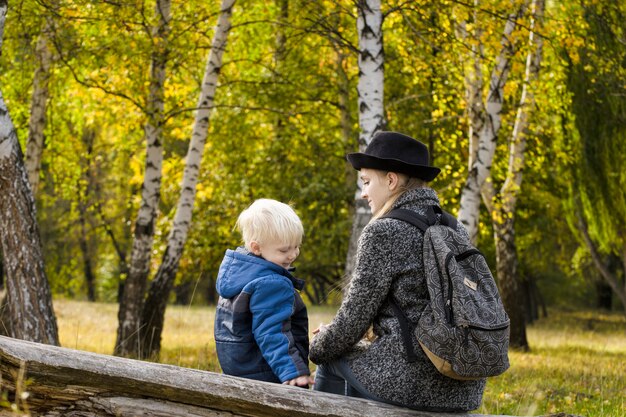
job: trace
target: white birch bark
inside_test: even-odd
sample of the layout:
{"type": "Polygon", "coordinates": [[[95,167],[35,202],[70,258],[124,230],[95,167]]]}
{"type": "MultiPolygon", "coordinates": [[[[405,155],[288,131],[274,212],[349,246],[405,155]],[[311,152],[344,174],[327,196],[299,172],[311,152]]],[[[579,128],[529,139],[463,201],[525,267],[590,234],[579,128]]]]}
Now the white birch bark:
{"type": "MultiPolygon", "coordinates": [[[[381,0],[359,0],[357,4],[358,10],[357,27],[359,39],[359,54],[358,58],[359,74],[358,87],[359,125],[360,129],[359,142],[359,151],[363,152],[369,144],[374,134],[385,126],[384,109],[384,56],[382,32],[382,21],[381,0]]],[[[359,178],[357,182],[355,197],[355,211],[346,264],[346,276],[350,277],[354,268],[355,258],[358,239],[364,226],[368,223],[371,217],[371,213],[367,204],[361,197],[362,185],[359,178]]]]}
{"type": "Polygon", "coordinates": [[[496,266],[502,300],[511,319],[510,346],[525,349],[529,347],[526,332],[526,313],[525,304],[522,300],[526,300],[527,296],[518,276],[518,259],[516,250],[515,233],[514,227],[516,203],[522,184],[529,115],[534,108],[535,102],[532,85],[537,81],[542,58],[543,39],[536,32],[541,25],[544,7],[544,0],[533,0],[529,39],[529,50],[526,61],[525,73],[520,100],[513,131],[509,140],[509,160],[506,179],[499,192],[500,204],[491,206],[494,199],[492,181],[483,190],[485,202],[490,211],[494,232],[494,238],[496,245],[496,266]]]}
{"type": "Polygon", "coordinates": [[[359,38],[359,49],[358,64],[360,73],[357,87],[358,93],[360,137],[359,142],[359,150],[363,152],[371,141],[373,134],[384,126],[384,66],[384,57],[382,31],[382,13],[380,0],[360,0],[359,5],[359,13],[357,21],[357,27],[359,38]]]}
{"type": "Polygon", "coordinates": [[[472,241],[476,241],[478,230],[478,224],[481,196],[481,188],[490,174],[492,162],[495,152],[498,134],[501,123],[501,113],[503,101],[503,92],[510,70],[512,57],[516,51],[511,39],[511,35],[516,27],[517,21],[523,14],[526,8],[525,2],[517,11],[508,16],[501,41],[501,49],[490,76],[490,84],[485,107],[484,116],[477,116],[469,122],[479,125],[480,129],[476,129],[478,136],[478,149],[461,194],[461,201],[458,217],[467,229],[472,241]]]}
{"type": "Polygon", "coordinates": [[[134,237],[128,276],[126,279],[118,313],[118,331],[114,354],[125,356],[138,356],[141,314],[150,267],[151,254],[161,186],[163,153],[162,142],[162,128],[164,121],[164,85],[166,77],[166,65],[168,53],[168,41],[171,0],[157,0],[155,14],[159,22],[153,29],[154,49],[152,55],[149,94],[146,107],[147,121],[145,126],[146,152],[145,169],[141,203],[135,223],[134,237]]]}
{"type": "MultiPolygon", "coordinates": [[[[469,147],[468,170],[469,172],[477,158],[478,148],[480,138],[478,133],[483,129],[485,122],[485,111],[482,97],[484,84],[483,82],[482,61],[484,54],[484,45],[481,40],[483,31],[479,23],[478,11],[480,6],[479,0],[474,0],[474,22],[473,41],[471,41],[472,69],[466,72],[465,76],[467,104],[470,122],[469,125],[469,147]]],[[[469,35],[466,30],[464,24],[461,29],[462,35],[462,39],[467,40],[469,35]]]]}
{"type": "Polygon", "coordinates": [[[53,57],[51,46],[51,37],[53,36],[54,26],[52,17],[47,16],[41,33],[39,36],[36,46],[35,54],[37,58],[38,64],[34,74],[33,89],[30,112],[29,133],[27,141],[25,165],[29,181],[34,194],[36,194],[39,186],[39,178],[44,140],[44,130],[46,122],[46,111],[49,94],[49,82],[51,74],[51,65],[53,57]]]}
{"type": "Polygon", "coordinates": [[[181,193],[171,231],[168,237],[168,243],[159,269],[151,285],[142,316],[142,326],[146,329],[142,341],[143,348],[141,353],[147,357],[152,357],[160,351],[160,342],[167,300],[174,281],[191,223],[199,173],[210,121],[219,74],[222,64],[222,59],[231,25],[232,10],[235,0],[223,0],[210,51],[207,61],[197,108],[191,139],[188,150],[181,188],[181,193]]]}
{"type": "Polygon", "coordinates": [[[504,213],[514,214],[518,195],[521,187],[523,175],[522,171],[525,163],[526,134],[529,122],[529,114],[535,107],[535,97],[531,85],[537,81],[542,60],[543,44],[543,38],[537,35],[537,28],[543,19],[543,13],[545,5],[544,0],[533,0],[529,39],[529,51],[526,61],[525,76],[517,114],[510,142],[508,170],[506,179],[500,191],[503,205],[502,209],[504,213]]]}
{"type": "MultiPolygon", "coordinates": [[[[6,280],[7,297],[10,322],[8,324],[11,336],[15,338],[55,345],[59,345],[58,330],[52,304],[50,287],[45,273],[42,250],[36,216],[35,203],[23,164],[22,154],[15,129],[1,91],[0,92],[0,235],[6,280]]],[[[2,40],[8,6],[6,0],[0,0],[0,53],[2,49],[2,40]]]]}

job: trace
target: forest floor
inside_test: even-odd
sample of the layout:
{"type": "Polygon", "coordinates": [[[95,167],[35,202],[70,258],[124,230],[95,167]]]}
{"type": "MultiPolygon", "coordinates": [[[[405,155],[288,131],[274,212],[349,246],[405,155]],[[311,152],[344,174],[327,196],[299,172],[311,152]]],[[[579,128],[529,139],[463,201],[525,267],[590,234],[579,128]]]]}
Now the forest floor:
{"type": "MultiPolygon", "coordinates": [[[[503,375],[489,379],[482,405],[476,413],[533,416],[561,412],[590,417],[626,417],[626,317],[621,314],[584,311],[549,310],[549,314],[528,327],[527,332],[531,348],[529,352],[510,351],[511,368],[503,375]]],[[[220,372],[213,337],[214,307],[180,306],[168,306],[159,362],[185,367],[220,372]]],[[[82,350],[111,355],[114,346],[117,324],[117,304],[111,304],[55,299],[54,303],[62,346],[82,350]]],[[[335,307],[308,307],[311,331],[321,323],[328,323],[335,314],[335,307]]]]}

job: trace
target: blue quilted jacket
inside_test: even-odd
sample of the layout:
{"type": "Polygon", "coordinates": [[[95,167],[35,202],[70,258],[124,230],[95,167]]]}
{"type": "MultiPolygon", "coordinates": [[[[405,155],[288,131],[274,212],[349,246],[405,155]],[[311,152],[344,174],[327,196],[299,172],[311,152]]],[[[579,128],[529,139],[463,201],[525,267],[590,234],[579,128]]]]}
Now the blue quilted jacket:
{"type": "Polygon", "coordinates": [[[304,282],[294,277],[286,269],[254,255],[239,247],[237,251],[227,250],[219,270],[216,287],[220,296],[216,312],[214,332],[218,357],[223,372],[230,375],[271,382],[283,382],[304,375],[309,375],[308,360],[308,321],[306,308],[297,290],[302,290],[304,282]]]}

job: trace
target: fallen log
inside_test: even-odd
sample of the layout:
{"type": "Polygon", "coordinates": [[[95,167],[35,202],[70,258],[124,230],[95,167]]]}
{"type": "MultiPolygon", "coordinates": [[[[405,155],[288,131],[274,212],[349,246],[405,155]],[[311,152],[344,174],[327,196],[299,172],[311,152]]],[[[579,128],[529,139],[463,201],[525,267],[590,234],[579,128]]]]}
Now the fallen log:
{"type": "MultiPolygon", "coordinates": [[[[33,416],[66,417],[154,416],[159,417],[196,416],[227,417],[291,417],[295,416],[314,417],[328,416],[343,417],[410,417],[466,417],[470,415],[421,412],[371,401],[334,395],[278,384],[274,384],[233,377],[211,372],[92,353],[19,340],[0,336],[0,391],[22,412],[33,416]]],[[[17,415],[6,408],[0,411],[0,416],[17,415]]]]}

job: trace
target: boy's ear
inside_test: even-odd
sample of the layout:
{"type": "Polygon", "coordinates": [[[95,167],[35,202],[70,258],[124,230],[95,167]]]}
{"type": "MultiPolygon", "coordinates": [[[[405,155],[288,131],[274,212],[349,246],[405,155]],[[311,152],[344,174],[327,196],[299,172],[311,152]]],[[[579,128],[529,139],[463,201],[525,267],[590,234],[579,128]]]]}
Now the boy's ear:
{"type": "Polygon", "coordinates": [[[250,244],[250,248],[252,253],[258,256],[262,255],[261,254],[261,249],[259,243],[255,241],[251,241],[250,244]]]}

